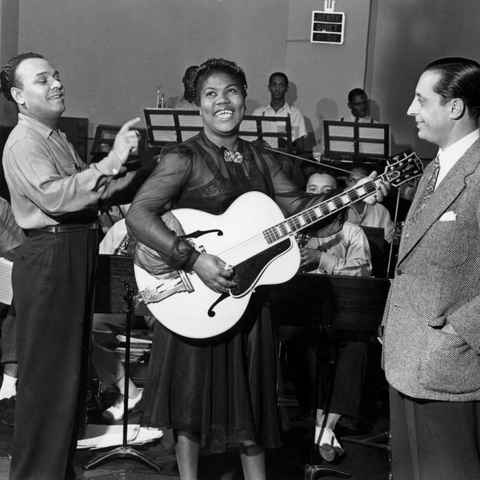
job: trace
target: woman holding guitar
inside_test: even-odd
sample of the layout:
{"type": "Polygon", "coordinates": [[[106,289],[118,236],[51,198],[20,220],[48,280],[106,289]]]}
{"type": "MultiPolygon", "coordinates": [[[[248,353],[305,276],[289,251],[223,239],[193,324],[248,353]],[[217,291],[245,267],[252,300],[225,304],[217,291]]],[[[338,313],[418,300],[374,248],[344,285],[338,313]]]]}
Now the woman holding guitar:
{"type": "MultiPolygon", "coordinates": [[[[264,447],[273,448],[281,446],[276,401],[276,361],[273,331],[267,314],[262,316],[262,301],[258,293],[252,298],[241,320],[229,330],[212,338],[194,339],[175,334],[158,322],[155,327],[150,366],[144,394],[145,401],[143,423],[151,427],[173,428],[179,469],[182,480],[196,480],[199,446],[209,446],[211,451],[224,452],[228,445],[238,444],[245,479],[265,480],[264,447]]],[[[199,67],[194,80],[196,99],[204,125],[203,132],[183,143],[164,149],[157,168],[138,193],[128,213],[127,224],[138,241],[155,253],[171,268],[195,273],[208,288],[218,293],[227,293],[236,286],[234,269],[221,258],[207,252],[201,253],[163,222],[161,215],[174,208],[191,208],[216,215],[224,213],[234,200],[246,192],[257,191],[269,195],[288,215],[302,210],[324,198],[306,194],[287,178],[271,155],[254,145],[239,138],[238,131],[244,115],[247,84],[244,71],[233,62],[222,59],[210,59],[199,67]]],[[[248,217],[256,216],[255,205],[238,220],[246,230],[249,226],[248,217]]],[[[387,190],[382,183],[377,194],[380,201],[387,190]]]]}

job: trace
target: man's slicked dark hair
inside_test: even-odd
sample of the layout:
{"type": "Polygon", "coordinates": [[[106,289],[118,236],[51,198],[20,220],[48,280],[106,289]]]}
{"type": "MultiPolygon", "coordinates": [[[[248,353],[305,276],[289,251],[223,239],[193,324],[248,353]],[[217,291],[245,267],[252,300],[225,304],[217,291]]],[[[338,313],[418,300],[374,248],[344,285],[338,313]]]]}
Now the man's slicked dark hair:
{"type": "Polygon", "coordinates": [[[472,60],[459,57],[450,57],[437,60],[429,64],[424,71],[434,71],[439,73],[440,77],[433,90],[444,99],[444,104],[455,98],[462,98],[469,113],[474,118],[480,117],[480,64],[472,60]]]}
{"type": "Polygon", "coordinates": [[[43,58],[43,56],[39,54],[31,52],[19,54],[11,58],[7,64],[3,68],[0,74],[1,88],[7,100],[10,101],[15,102],[11,94],[11,88],[16,87],[21,87],[16,74],[18,67],[24,60],[32,58],[43,58]]]}

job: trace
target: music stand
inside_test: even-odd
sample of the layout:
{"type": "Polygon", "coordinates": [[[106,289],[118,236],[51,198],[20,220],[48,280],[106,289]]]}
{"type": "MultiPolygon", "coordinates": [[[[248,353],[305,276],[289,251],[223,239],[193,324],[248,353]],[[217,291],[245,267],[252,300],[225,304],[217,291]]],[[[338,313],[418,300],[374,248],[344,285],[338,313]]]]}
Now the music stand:
{"type": "MultiPolygon", "coordinates": [[[[109,289],[110,296],[114,290],[118,292],[119,277],[114,274],[118,273],[122,276],[126,274],[127,280],[124,280],[125,292],[123,298],[126,302],[127,306],[126,310],[121,311],[126,314],[125,349],[125,376],[124,409],[122,439],[122,445],[108,452],[93,459],[83,467],[86,470],[90,470],[110,461],[120,458],[132,460],[139,462],[159,473],[162,471],[162,467],[147,456],[135,450],[132,446],[128,445],[128,404],[130,368],[131,315],[134,309],[133,305],[134,291],[130,286],[130,282],[134,282],[133,265],[133,258],[125,256],[101,255],[99,257],[98,271],[107,276],[107,281],[103,282],[97,277],[97,284],[102,286],[100,289],[100,293],[105,290],[111,284],[108,282],[116,283],[113,288],[109,289]]],[[[110,298],[106,298],[107,305],[111,305],[109,302],[110,298]]],[[[100,294],[97,288],[96,296],[100,294]]]]}
{"type": "MultiPolygon", "coordinates": [[[[289,325],[304,325],[297,321],[300,311],[302,315],[307,311],[318,318],[319,339],[317,345],[317,357],[315,371],[313,411],[311,421],[309,462],[305,464],[289,465],[299,467],[304,470],[304,480],[313,480],[323,473],[341,476],[345,478],[352,477],[349,473],[329,467],[315,464],[313,460],[315,445],[315,419],[318,402],[319,382],[319,376],[321,361],[319,349],[323,333],[328,328],[340,328],[360,331],[375,332],[381,320],[390,284],[387,279],[333,275],[297,274],[290,281],[278,286],[265,287],[269,292],[271,314],[274,322],[289,325]]],[[[330,392],[329,390],[324,411],[325,418],[328,414],[330,392]]]]}
{"type": "MultiPolygon", "coordinates": [[[[161,108],[146,108],[144,111],[149,144],[153,146],[163,145],[170,142],[182,143],[195,135],[203,129],[203,120],[198,110],[180,110],[161,108]]],[[[285,151],[292,153],[293,149],[290,116],[282,117],[245,115],[240,125],[238,134],[240,138],[250,141],[264,140],[271,146],[278,147],[278,140],[283,139],[287,146],[285,151]]]]}
{"type": "Polygon", "coordinates": [[[390,129],[389,124],[330,121],[326,120],[323,122],[324,130],[325,156],[333,160],[352,161],[356,159],[373,160],[377,161],[387,159],[390,155],[390,129]]]}

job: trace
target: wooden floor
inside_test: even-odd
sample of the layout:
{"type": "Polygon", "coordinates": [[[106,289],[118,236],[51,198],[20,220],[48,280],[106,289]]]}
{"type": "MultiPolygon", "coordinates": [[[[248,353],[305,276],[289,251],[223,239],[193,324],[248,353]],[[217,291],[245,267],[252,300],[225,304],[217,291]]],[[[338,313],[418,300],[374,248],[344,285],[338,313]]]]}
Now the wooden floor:
{"type": "MultiPolygon", "coordinates": [[[[386,436],[381,435],[388,430],[388,414],[386,406],[380,402],[377,406],[371,431],[360,432],[350,437],[360,441],[373,435],[380,435],[379,447],[359,445],[345,440],[346,434],[339,436],[347,454],[337,463],[332,465],[322,461],[318,453],[310,448],[309,435],[309,420],[291,420],[300,412],[292,400],[286,410],[288,428],[283,434],[283,448],[267,452],[267,478],[273,480],[302,480],[345,478],[356,480],[389,480],[389,454],[385,447],[386,436]],[[348,477],[327,470],[332,468],[352,476],[348,477]]],[[[99,455],[103,455],[107,451],[78,450],[75,460],[75,464],[78,478],[109,480],[117,479],[132,480],[162,480],[180,477],[176,464],[171,434],[167,433],[161,440],[135,449],[162,467],[162,472],[158,473],[139,462],[123,458],[117,458],[86,472],[83,467],[99,455]]],[[[205,451],[201,452],[199,466],[199,480],[242,480],[243,478],[238,452],[233,449],[225,454],[210,454],[205,451]]],[[[9,456],[12,444],[14,427],[10,427],[0,424],[0,480],[8,479],[10,460],[9,456]]],[[[138,423],[141,413],[129,415],[129,423],[138,423]]]]}

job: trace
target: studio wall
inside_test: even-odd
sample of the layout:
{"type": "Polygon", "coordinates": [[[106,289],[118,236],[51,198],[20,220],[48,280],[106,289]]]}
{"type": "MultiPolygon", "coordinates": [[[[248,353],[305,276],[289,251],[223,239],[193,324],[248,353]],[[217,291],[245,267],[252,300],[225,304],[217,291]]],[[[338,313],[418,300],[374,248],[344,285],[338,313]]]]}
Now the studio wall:
{"type": "Polygon", "coordinates": [[[436,59],[449,56],[461,56],[480,61],[480,32],[477,21],[480,17],[480,2],[452,2],[448,0],[372,0],[370,36],[367,66],[366,87],[373,102],[373,113],[383,121],[392,125],[393,143],[392,152],[397,153],[407,148],[413,148],[422,158],[434,158],[438,149],[426,142],[418,139],[414,119],[407,116],[406,112],[412,101],[417,80],[426,65],[436,59]]]}
{"type": "Polygon", "coordinates": [[[181,82],[184,71],[189,65],[198,64],[211,57],[224,57],[235,61],[245,69],[249,84],[248,110],[251,111],[267,98],[265,73],[285,67],[285,44],[288,10],[288,0],[141,0],[22,0],[20,4],[19,51],[35,50],[47,56],[60,72],[67,91],[67,116],[87,117],[93,125],[100,123],[117,124],[135,116],[143,116],[143,108],[155,106],[157,88],[159,84],[166,97],[180,94],[184,91],[181,82]]]}
{"type": "MultiPolygon", "coordinates": [[[[98,123],[117,124],[135,116],[143,117],[143,108],[154,106],[159,84],[166,97],[182,93],[181,79],[187,66],[199,63],[210,57],[224,57],[237,61],[246,71],[249,84],[246,113],[268,101],[267,80],[272,71],[286,71],[293,84],[286,98],[300,108],[305,115],[310,132],[307,147],[318,148],[322,119],[337,119],[348,113],[345,96],[352,87],[365,87],[371,101],[371,114],[379,120],[390,124],[392,129],[392,154],[411,147],[425,158],[434,156],[434,148],[417,139],[414,121],[406,115],[419,74],[427,63],[442,56],[457,55],[480,59],[478,52],[480,36],[476,21],[480,16],[480,3],[443,0],[336,0],[335,10],[346,12],[346,33],[344,46],[316,45],[309,42],[312,10],[324,10],[324,0],[144,0],[0,0],[0,57],[3,64],[12,54],[32,50],[44,54],[59,70],[67,90],[67,115],[89,118],[91,135],[98,123]]],[[[16,121],[15,108],[2,98],[0,102],[1,125],[13,125],[16,121]]]]}

